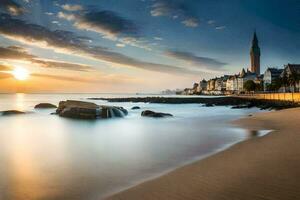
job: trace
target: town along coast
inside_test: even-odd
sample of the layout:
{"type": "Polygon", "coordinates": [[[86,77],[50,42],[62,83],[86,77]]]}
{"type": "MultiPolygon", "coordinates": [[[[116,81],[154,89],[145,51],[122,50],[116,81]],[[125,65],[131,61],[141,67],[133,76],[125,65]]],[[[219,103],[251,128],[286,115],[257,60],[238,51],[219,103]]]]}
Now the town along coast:
{"type": "Polygon", "coordinates": [[[132,102],[136,103],[140,102],[147,103],[175,104],[202,104],[202,106],[212,107],[215,106],[232,106],[233,109],[244,108],[248,108],[257,107],[264,110],[267,109],[271,109],[278,110],[288,108],[299,107],[300,105],[297,103],[289,101],[279,101],[259,99],[232,96],[214,97],[208,96],[210,97],[128,97],[122,98],[124,97],[112,98],[87,98],[90,100],[104,100],[110,102],[132,102]]]}

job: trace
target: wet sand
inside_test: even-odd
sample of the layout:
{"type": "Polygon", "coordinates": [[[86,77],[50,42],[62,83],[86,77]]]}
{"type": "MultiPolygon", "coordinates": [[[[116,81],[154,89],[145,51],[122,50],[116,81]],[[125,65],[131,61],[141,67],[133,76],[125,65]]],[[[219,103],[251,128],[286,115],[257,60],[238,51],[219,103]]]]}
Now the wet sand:
{"type": "Polygon", "coordinates": [[[275,130],[271,133],[263,137],[258,137],[239,143],[224,151],[205,159],[183,167],[153,180],[151,180],[109,197],[108,199],[141,200],[170,200],[185,200],[189,199],[202,200],[255,200],[259,199],[264,200],[294,200],[300,198],[300,108],[295,108],[265,113],[261,113],[233,122],[235,125],[245,127],[252,130],[275,130]]]}

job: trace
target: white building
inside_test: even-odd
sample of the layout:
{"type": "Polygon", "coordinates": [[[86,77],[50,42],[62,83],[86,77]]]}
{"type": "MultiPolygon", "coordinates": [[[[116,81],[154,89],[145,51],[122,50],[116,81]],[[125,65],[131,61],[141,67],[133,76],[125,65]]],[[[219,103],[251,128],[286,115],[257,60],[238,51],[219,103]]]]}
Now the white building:
{"type": "Polygon", "coordinates": [[[273,83],[274,83],[275,80],[278,79],[283,71],[283,69],[271,68],[267,68],[267,69],[264,74],[263,80],[264,86],[264,91],[267,91],[268,88],[267,87],[273,83]]]}
{"type": "Polygon", "coordinates": [[[245,71],[245,69],[243,69],[239,76],[237,78],[237,91],[239,92],[243,92],[244,90],[244,83],[249,80],[251,80],[255,81],[257,76],[256,73],[252,72],[248,71],[250,70],[245,71]]]}

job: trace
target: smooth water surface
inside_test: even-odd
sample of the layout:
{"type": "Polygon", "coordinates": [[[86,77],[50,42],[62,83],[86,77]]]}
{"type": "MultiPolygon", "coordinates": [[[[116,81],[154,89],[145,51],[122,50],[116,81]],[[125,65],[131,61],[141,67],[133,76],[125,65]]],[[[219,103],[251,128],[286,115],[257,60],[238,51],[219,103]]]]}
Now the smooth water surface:
{"type": "MultiPolygon", "coordinates": [[[[146,179],[152,178],[167,171],[183,165],[220,150],[228,146],[253,136],[253,132],[233,127],[227,122],[257,111],[257,109],[240,110],[227,107],[202,107],[198,104],[182,104],[178,105],[138,103],[113,103],[112,105],[122,106],[129,110],[129,114],[126,118],[89,121],[66,119],[50,114],[55,109],[34,110],[34,105],[42,102],[57,103],[61,100],[71,99],[84,100],[88,97],[106,97],[110,95],[82,94],[24,94],[6,95],[2,94],[0,98],[0,110],[16,109],[26,111],[32,111],[32,113],[16,116],[0,116],[0,200],[91,200],[98,199],[136,184],[146,179]],[[156,111],[173,113],[173,118],[156,119],[144,118],[139,115],[143,109],[150,109],[156,111]],[[141,106],[142,110],[130,110],[131,106],[141,106]]],[[[91,101],[100,104],[112,104],[101,101],[91,101]]]]}

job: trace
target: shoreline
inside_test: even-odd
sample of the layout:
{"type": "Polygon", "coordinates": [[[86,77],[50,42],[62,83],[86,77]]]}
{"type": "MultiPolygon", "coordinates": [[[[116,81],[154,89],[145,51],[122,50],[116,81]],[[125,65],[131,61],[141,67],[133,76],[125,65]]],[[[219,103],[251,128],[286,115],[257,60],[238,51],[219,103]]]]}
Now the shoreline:
{"type": "Polygon", "coordinates": [[[230,96],[223,96],[221,97],[136,97],[114,98],[86,98],[89,100],[99,100],[111,102],[121,102],[144,103],[149,103],[172,104],[203,104],[203,106],[211,107],[216,106],[231,106],[236,109],[241,108],[248,108],[257,107],[263,110],[272,109],[278,110],[283,109],[299,107],[300,105],[297,103],[289,101],[266,100],[262,99],[257,99],[245,98],[230,96]]]}
{"type": "Polygon", "coordinates": [[[105,199],[128,199],[132,200],[139,199],[172,199],[176,200],[187,199],[227,200],[236,199],[266,199],[271,200],[279,199],[290,200],[295,199],[300,196],[300,183],[296,177],[300,177],[300,162],[298,159],[300,155],[300,136],[296,133],[300,128],[297,124],[300,117],[300,108],[294,108],[273,112],[261,113],[257,113],[250,117],[242,118],[233,122],[234,125],[253,130],[273,130],[271,134],[246,140],[233,145],[223,151],[217,153],[174,170],[157,178],[152,179],[115,194],[105,199]]]}

